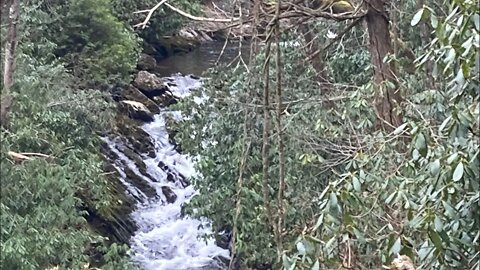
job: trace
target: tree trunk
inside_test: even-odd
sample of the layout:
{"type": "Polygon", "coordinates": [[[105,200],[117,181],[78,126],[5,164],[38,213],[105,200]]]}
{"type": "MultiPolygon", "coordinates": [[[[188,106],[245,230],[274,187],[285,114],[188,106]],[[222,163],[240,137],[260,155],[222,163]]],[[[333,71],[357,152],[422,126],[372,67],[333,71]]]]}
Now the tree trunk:
{"type": "Polygon", "coordinates": [[[375,107],[378,119],[377,124],[377,128],[381,128],[385,130],[391,130],[401,124],[402,120],[401,113],[396,109],[401,103],[403,99],[400,92],[398,82],[395,76],[395,70],[393,65],[389,63],[384,63],[384,58],[389,54],[393,53],[392,44],[389,29],[389,21],[385,11],[384,2],[381,0],[371,0],[367,2],[368,6],[368,12],[366,16],[367,25],[370,43],[369,48],[374,69],[374,82],[378,91],[375,102],[375,107]]]}
{"type": "Polygon", "coordinates": [[[3,88],[2,95],[0,103],[0,126],[8,128],[9,123],[9,113],[13,104],[13,98],[10,94],[10,90],[13,84],[13,76],[15,68],[14,62],[15,60],[15,51],[17,43],[17,26],[19,15],[19,0],[14,0],[10,3],[6,2],[1,2],[3,8],[3,5],[9,6],[8,30],[5,48],[4,70],[3,79],[3,88]]]}
{"type": "Polygon", "coordinates": [[[7,39],[5,46],[4,71],[3,77],[4,89],[4,93],[2,94],[8,95],[11,88],[13,84],[13,76],[15,68],[15,51],[17,43],[17,26],[19,15],[19,0],[13,0],[9,10],[8,27],[7,39]]]}
{"type": "MultiPolygon", "coordinates": [[[[306,23],[302,23],[299,28],[299,29],[302,34],[305,41],[306,47],[306,52],[307,56],[314,54],[317,48],[322,48],[315,40],[315,36],[312,29],[306,23]]],[[[319,83],[324,84],[327,88],[329,83],[328,79],[327,72],[324,62],[322,58],[323,52],[320,52],[310,60],[313,67],[317,73],[316,79],[319,83]]]]}
{"type": "MultiPolygon", "coordinates": [[[[430,34],[431,30],[430,29],[429,24],[428,24],[422,20],[419,24],[420,29],[421,43],[424,48],[430,43],[431,37],[430,39],[430,34]]],[[[426,81],[426,87],[431,88],[434,86],[434,79],[432,75],[433,71],[433,64],[431,60],[428,60],[425,65],[426,81]]],[[[418,0],[417,3],[417,9],[419,9],[423,8],[424,4],[424,0],[418,0]]]]}

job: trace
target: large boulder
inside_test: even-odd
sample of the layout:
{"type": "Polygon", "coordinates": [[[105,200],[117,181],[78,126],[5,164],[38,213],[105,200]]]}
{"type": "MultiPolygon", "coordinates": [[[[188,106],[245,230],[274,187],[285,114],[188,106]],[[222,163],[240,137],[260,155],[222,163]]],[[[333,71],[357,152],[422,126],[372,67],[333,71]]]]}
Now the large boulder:
{"type": "Polygon", "coordinates": [[[137,101],[143,104],[147,107],[149,111],[155,114],[156,114],[160,113],[160,109],[158,105],[151,99],[149,98],[142,92],[138,89],[132,85],[129,85],[127,89],[125,91],[124,89],[123,98],[126,100],[130,100],[137,101]]]}
{"type": "Polygon", "coordinates": [[[127,113],[130,118],[138,120],[145,122],[150,122],[154,120],[153,115],[153,114],[144,104],[137,101],[127,100],[122,100],[120,103],[120,107],[122,112],[127,113]]]}
{"type": "Polygon", "coordinates": [[[163,80],[158,77],[154,74],[150,73],[146,71],[142,70],[136,76],[132,84],[141,91],[149,98],[151,98],[162,95],[164,93],[168,90],[168,87],[163,80]]]}
{"type": "Polygon", "coordinates": [[[130,118],[120,116],[117,119],[117,130],[120,135],[127,140],[127,143],[131,145],[134,150],[138,153],[142,154],[146,154],[150,157],[155,158],[155,147],[151,139],[149,134],[144,131],[141,127],[130,118]]]}
{"type": "Polygon", "coordinates": [[[152,56],[148,54],[144,53],[141,53],[137,64],[137,68],[140,70],[153,71],[155,70],[157,66],[157,62],[155,58],[152,56]]]}

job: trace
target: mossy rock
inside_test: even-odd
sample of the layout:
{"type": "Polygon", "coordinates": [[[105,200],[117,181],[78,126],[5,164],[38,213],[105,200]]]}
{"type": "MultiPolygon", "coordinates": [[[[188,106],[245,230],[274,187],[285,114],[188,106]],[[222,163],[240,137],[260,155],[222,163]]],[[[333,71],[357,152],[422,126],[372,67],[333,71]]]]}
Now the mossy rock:
{"type": "Polygon", "coordinates": [[[152,187],[149,182],[145,180],[142,176],[137,174],[125,164],[122,165],[124,165],[123,170],[125,172],[128,183],[129,182],[141,191],[149,198],[155,198],[157,195],[156,189],[152,187]]]}
{"type": "Polygon", "coordinates": [[[108,237],[109,241],[119,243],[128,244],[131,237],[138,228],[135,223],[130,217],[130,214],[136,209],[135,201],[130,197],[126,195],[127,193],[125,188],[119,180],[119,175],[116,169],[107,161],[105,161],[104,171],[108,172],[107,176],[109,184],[109,195],[112,196],[111,206],[110,207],[99,210],[94,207],[95,203],[89,198],[82,198],[83,204],[82,209],[87,212],[86,218],[91,229],[98,232],[103,236],[108,237]]]}
{"type": "Polygon", "coordinates": [[[135,165],[138,169],[141,174],[149,179],[154,182],[158,182],[158,181],[155,177],[148,173],[146,164],[144,162],[141,156],[132,149],[130,147],[126,147],[121,150],[127,157],[133,161],[135,165]]]}
{"type": "Polygon", "coordinates": [[[139,123],[133,120],[123,116],[119,116],[121,117],[117,117],[117,130],[116,130],[118,134],[124,136],[132,146],[135,151],[140,154],[146,154],[150,157],[155,158],[155,147],[148,133],[144,131],[141,127],[138,126],[139,123]]]}

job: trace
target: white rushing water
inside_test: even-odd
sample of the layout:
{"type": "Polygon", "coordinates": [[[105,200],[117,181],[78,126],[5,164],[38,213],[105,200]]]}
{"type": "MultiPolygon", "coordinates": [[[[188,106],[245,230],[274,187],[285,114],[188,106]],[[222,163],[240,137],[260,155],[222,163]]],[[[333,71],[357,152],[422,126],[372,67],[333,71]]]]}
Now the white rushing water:
{"type": "MultiPolygon", "coordinates": [[[[134,253],[133,259],[138,262],[147,270],[210,270],[225,269],[218,259],[220,257],[229,258],[229,251],[216,246],[213,239],[206,241],[198,237],[210,232],[210,228],[208,222],[186,217],[181,218],[181,211],[182,205],[190,200],[196,193],[192,185],[186,186],[181,180],[182,176],[186,178],[196,175],[193,164],[186,156],[178,153],[174,146],[169,142],[168,133],[165,126],[165,112],[155,116],[153,122],[146,124],[142,127],[150,136],[155,146],[155,158],[144,156],[143,161],[146,165],[147,172],[150,176],[142,176],[133,161],[116,149],[120,143],[105,139],[112,151],[116,153],[120,160],[119,164],[125,164],[133,171],[141,176],[152,187],[156,190],[158,197],[144,201],[145,195],[137,188],[128,182],[127,176],[122,171],[117,163],[116,167],[120,173],[121,180],[125,185],[129,193],[138,200],[138,206],[132,216],[138,226],[138,230],[131,239],[131,246],[134,253]],[[169,203],[162,189],[166,186],[175,193],[177,198],[174,203],[169,203]],[[175,180],[167,179],[168,174],[174,175],[175,180]],[[166,171],[165,166],[169,167],[166,171]]],[[[200,81],[187,77],[176,76],[172,78],[176,85],[170,88],[173,94],[179,97],[187,96],[192,88],[200,87],[200,81]]]]}

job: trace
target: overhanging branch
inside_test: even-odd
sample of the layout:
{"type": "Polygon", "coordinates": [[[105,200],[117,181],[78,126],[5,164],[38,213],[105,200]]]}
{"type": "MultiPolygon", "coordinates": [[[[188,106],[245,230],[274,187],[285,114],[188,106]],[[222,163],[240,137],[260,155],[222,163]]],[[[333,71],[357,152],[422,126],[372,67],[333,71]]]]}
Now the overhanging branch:
{"type": "Polygon", "coordinates": [[[167,4],[167,0],[163,0],[153,7],[153,8],[134,12],[134,14],[144,13],[148,12],[147,16],[143,22],[135,25],[134,27],[141,27],[142,29],[146,28],[147,25],[151,18],[151,17],[155,11],[163,5],[164,5],[173,11],[183,16],[196,21],[213,22],[230,23],[241,20],[238,18],[231,18],[227,19],[223,18],[211,18],[201,17],[195,16],[179,9],[175,7],[168,3],[167,4]]]}

